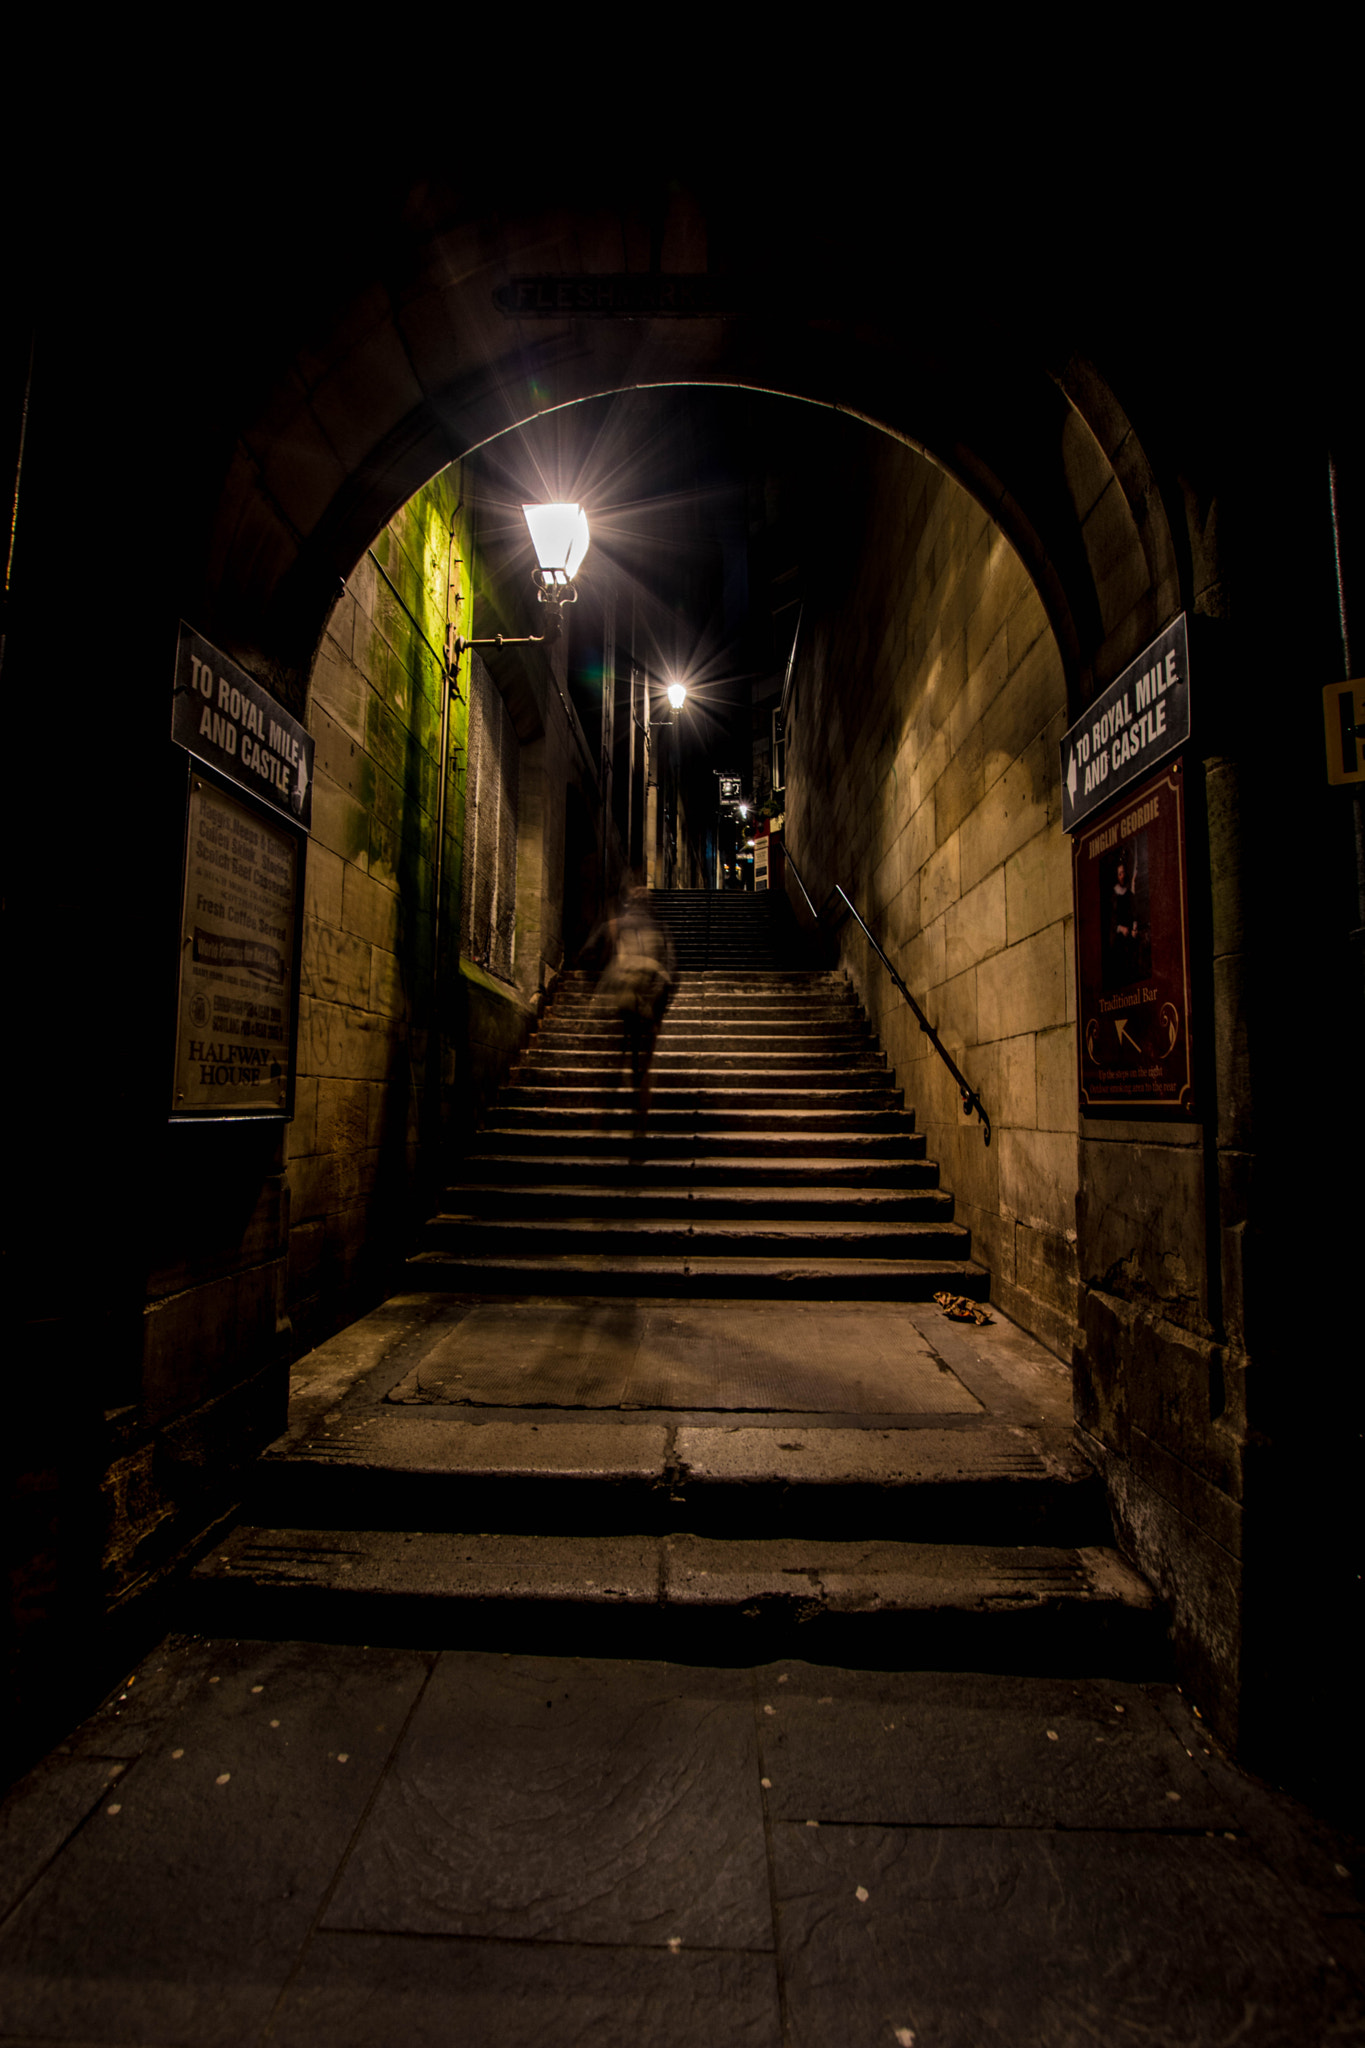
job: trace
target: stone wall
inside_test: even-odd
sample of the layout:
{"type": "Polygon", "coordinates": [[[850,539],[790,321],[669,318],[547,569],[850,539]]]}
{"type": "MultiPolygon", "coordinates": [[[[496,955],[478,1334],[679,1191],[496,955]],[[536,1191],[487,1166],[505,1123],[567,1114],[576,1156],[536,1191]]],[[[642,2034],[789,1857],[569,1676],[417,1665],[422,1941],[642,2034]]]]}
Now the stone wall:
{"type": "MultiPolygon", "coordinates": [[[[571,787],[589,832],[601,808],[592,755],[567,693],[566,646],[487,650],[487,671],[475,678],[472,653],[462,658],[460,695],[450,703],[443,845],[438,864],[442,665],[448,623],[473,636],[528,629],[516,615],[520,586],[485,588],[478,564],[474,490],[452,468],[439,474],[396,513],[353,571],[329,616],[313,667],[307,717],[316,742],[313,824],[307,863],[296,1107],[286,1142],[289,1207],[289,1306],[295,1347],[326,1333],[391,1284],[439,1190],[442,1158],[465,1147],[534,1025],[541,998],[564,964],[565,818],[571,787]],[[467,834],[469,703],[474,687],[497,691],[505,744],[516,747],[500,831],[514,831],[515,920],[496,972],[460,955],[463,869],[476,852],[467,834]]],[[[477,855],[508,864],[508,849],[487,833],[477,855]]],[[[596,849],[581,854],[575,885],[599,872],[596,849]]]]}
{"type": "Polygon", "coordinates": [[[1067,723],[1064,670],[1039,599],[1010,544],[962,488],[909,447],[869,436],[857,485],[867,510],[831,551],[825,590],[809,600],[788,736],[788,841],[817,904],[836,881],[845,888],[987,1107],[994,1135],[988,1148],[977,1120],[964,1121],[955,1084],[851,919],[840,932],[841,955],[973,1238],[973,1254],[991,1269],[992,1299],[1068,1360],[1075,1323],[1077,1132],[1070,849],[1060,830],[1058,740],[1067,723]]]}
{"type": "Polygon", "coordinates": [[[436,1017],[458,1007],[458,945],[467,705],[452,702],[440,893],[441,989],[436,987],[437,824],[440,790],[442,668],[437,656],[461,593],[467,547],[456,527],[457,490],[453,471],[440,474],[398,512],[356,566],[327,621],[312,672],[307,719],[316,743],[313,825],[307,860],[295,1118],[288,1132],[289,1302],[296,1341],[317,1336],[383,1287],[409,1243],[426,1193],[419,1170],[419,1148],[440,1138],[442,1066],[453,1079],[453,1056],[431,1055],[436,1017]]]}

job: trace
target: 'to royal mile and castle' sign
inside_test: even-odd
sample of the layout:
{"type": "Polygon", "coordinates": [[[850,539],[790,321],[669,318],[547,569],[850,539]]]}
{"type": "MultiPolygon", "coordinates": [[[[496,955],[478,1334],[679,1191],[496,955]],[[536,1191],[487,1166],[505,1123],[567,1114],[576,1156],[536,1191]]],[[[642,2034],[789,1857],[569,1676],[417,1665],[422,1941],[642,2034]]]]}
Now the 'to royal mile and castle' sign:
{"type": "Polygon", "coordinates": [[[274,697],[219,650],[182,622],[178,639],[172,711],[172,738],[177,744],[248,791],[257,800],[307,831],[311,818],[314,741],[303,726],[274,697]]]}
{"type": "Polygon", "coordinates": [[[1094,701],[1060,741],[1063,830],[1073,832],[1091,812],[1111,802],[1128,784],[1148,774],[1156,763],[1186,743],[1190,728],[1189,678],[1186,621],[1183,612],[1094,701]]]}

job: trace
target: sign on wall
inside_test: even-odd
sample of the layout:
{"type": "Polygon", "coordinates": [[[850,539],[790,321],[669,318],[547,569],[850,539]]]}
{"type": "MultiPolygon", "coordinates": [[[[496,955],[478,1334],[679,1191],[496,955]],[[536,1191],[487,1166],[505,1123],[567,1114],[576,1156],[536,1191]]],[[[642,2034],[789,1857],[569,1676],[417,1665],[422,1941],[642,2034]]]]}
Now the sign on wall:
{"type": "Polygon", "coordinates": [[[172,739],[214,772],[189,771],[182,872],[175,1045],[171,1119],[292,1116],[304,852],[311,810],[314,743],[303,727],[264,688],[183,622],[178,637],[172,705],[172,739]]]}
{"type": "Polygon", "coordinates": [[[270,693],[194,630],[180,624],[172,708],[172,740],[219,773],[248,790],[254,798],[309,829],[311,818],[314,742],[306,730],[270,693]]]}
{"type": "Polygon", "coordinates": [[[1121,807],[1079,832],[1072,843],[1078,992],[1079,1101],[1083,1111],[1152,1108],[1189,1114],[1194,1106],[1190,1024],[1191,1004],[1182,764],[1176,760],[1130,792],[1121,807]]]}
{"type": "Polygon", "coordinates": [[[1189,672],[1186,621],[1183,612],[1101,693],[1061,739],[1062,827],[1071,833],[1094,811],[1113,802],[1126,788],[1186,742],[1190,728],[1189,672]]]}
{"type": "Polygon", "coordinates": [[[285,1116],[291,1114],[302,842],[299,835],[196,772],[190,778],[185,851],[172,1117],[285,1116]]]}

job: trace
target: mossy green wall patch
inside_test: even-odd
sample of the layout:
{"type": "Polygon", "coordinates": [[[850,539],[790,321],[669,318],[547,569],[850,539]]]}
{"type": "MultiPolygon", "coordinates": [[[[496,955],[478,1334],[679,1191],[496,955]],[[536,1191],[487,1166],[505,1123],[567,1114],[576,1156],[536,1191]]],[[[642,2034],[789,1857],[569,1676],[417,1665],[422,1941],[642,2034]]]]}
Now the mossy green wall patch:
{"type": "Polygon", "coordinates": [[[315,667],[314,727],[327,737],[315,788],[315,844],[339,865],[338,886],[312,904],[313,945],[306,949],[301,992],[304,1012],[333,1020],[319,1042],[321,1064],[310,1065],[315,1034],[301,1034],[299,1089],[365,1084],[374,1103],[363,1127],[334,1118],[299,1120],[288,1141],[294,1232],[324,1232],[335,1257],[290,1260],[301,1293],[290,1312],[306,1324],[310,1297],[335,1282],[339,1266],[356,1274],[411,1227],[421,1151],[438,1143],[443,1114],[438,1089],[465,1086],[458,955],[469,711],[461,700],[450,701],[444,765],[441,756],[447,625],[469,612],[470,534],[455,473],[445,471],[402,507],[363,557],[330,621],[315,667]],[[337,949],[319,943],[329,936],[347,948],[347,1000],[311,983],[337,949]],[[382,1217],[363,1195],[382,1181],[386,1191],[382,1217]],[[344,731],[330,708],[342,700],[347,713],[344,731]],[[444,793],[444,833],[438,861],[437,833],[444,793]]]}

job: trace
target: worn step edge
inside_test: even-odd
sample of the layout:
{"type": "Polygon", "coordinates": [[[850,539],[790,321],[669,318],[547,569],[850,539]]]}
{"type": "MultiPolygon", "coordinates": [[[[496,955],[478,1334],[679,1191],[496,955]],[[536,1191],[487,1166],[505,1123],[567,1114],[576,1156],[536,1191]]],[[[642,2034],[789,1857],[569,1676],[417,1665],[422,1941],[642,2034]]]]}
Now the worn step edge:
{"type": "Polygon", "coordinates": [[[533,1257],[461,1257],[443,1251],[415,1253],[406,1263],[410,1284],[423,1289],[474,1292],[630,1291],[652,1295],[878,1300],[925,1300],[942,1289],[983,1301],[989,1297],[989,1271],[967,1259],[761,1259],[568,1254],[533,1257]]]}
{"type": "Polygon", "coordinates": [[[512,1419],[476,1402],[453,1415],[434,1390],[304,1439],[281,1438],[255,1466],[246,1513],[255,1521],[289,1526],[509,1530],[564,1533],[680,1529],[748,1537],[784,1533],[949,1542],[1105,1544],[1113,1540],[1101,1481],[1066,1432],[1005,1427],[914,1428],[752,1424],[739,1410],[710,1421],[634,1420],[613,1410],[579,1421],[512,1419]]]}
{"type": "Polygon", "coordinates": [[[546,1536],[268,1528],[242,1527],[197,1567],[189,1581],[187,1622],[209,1631],[419,1645],[566,1647],[574,1654],[670,1657],[748,1663],[795,1653],[815,1661],[926,1668],[1087,1670],[1091,1675],[1164,1675],[1164,1628],[1150,1589],[1109,1548],[843,1543],[785,1538],[745,1544],[696,1535],[546,1536]]]}

